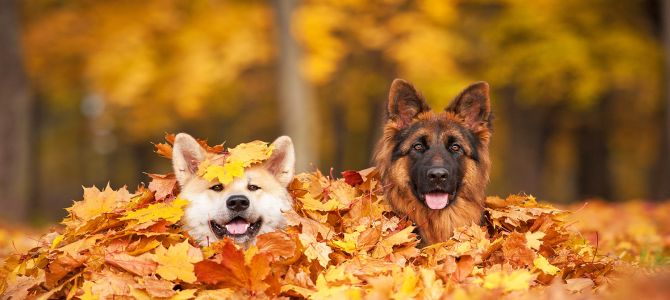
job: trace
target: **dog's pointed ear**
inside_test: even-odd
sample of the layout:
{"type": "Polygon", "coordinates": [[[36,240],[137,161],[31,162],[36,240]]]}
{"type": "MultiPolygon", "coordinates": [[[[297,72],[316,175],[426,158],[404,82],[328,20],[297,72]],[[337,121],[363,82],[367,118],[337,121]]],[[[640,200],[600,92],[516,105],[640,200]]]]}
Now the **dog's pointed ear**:
{"type": "Polygon", "coordinates": [[[430,109],[423,96],[415,88],[412,84],[402,79],[395,79],[392,83],[390,89],[387,110],[387,117],[398,124],[402,128],[407,127],[417,115],[430,109]]]}
{"type": "Polygon", "coordinates": [[[182,185],[196,174],[199,164],[206,158],[206,152],[193,137],[185,133],[180,133],[176,135],[173,146],[172,159],[174,172],[179,183],[182,185]]]}
{"type": "Polygon", "coordinates": [[[451,103],[445,110],[453,112],[459,116],[470,126],[475,126],[479,124],[483,124],[490,128],[491,114],[491,109],[489,93],[489,85],[485,82],[477,82],[464,89],[451,103]]]}
{"type": "Polygon", "coordinates": [[[280,136],[272,144],[274,149],[269,159],[264,163],[264,167],[271,173],[272,173],[282,186],[287,187],[294,177],[295,169],[295,154],[293,142],[289,136],[280,136]]]}

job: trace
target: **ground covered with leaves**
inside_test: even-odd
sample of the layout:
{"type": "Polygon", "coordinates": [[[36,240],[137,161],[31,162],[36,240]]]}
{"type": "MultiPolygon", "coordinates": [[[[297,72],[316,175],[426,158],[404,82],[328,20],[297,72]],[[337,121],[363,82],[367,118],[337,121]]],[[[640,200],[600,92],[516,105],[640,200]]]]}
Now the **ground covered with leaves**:
{"type": "MultiPolygon", "coordinates": [[[[187,200],[178,198],[178,186],[173,175],[149,174],[151,181],[147,187],[141,186],[136,190],[85,188],[83,199],[74,203],[63,223],[40,237],[28,238],[16,230],[0,229],[1,254],[3,258],[1,291],[4,299],[49,298],[86,299],[222,299],[291,297],[316,299],[495,298],[585,298],[638,296],[642,293],[661,296],[669,291],[666,267],[670,253],[669,205],[636,203],[615,205],[598,202],[561,209],[539,202],[531,196],[488,197],[485,222],[460,228],[449,241],[424,247],[420,245],[411,222],[394,215],[384,201],[377,171],[370,170],[345,172],[341,178],[316,172],[298,174],[289,187],[295,202],[295,212],[286,213],[289,225],[285,230],[259,236],[256,245],[243,250],[229,240],[214,243],[207,247],[198,247],[179,226],[187,200]]],[[[157,144],[157,153],[170,158],[170,144],[157,144]]],[[[222,147],[206,147],[209,151],[226,153],[222,147]]]]}

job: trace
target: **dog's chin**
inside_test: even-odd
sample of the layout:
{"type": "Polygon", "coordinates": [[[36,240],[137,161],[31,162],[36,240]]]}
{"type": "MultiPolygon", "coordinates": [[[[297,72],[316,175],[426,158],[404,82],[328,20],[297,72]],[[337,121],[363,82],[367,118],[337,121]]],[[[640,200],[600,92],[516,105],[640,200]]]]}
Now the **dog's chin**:
{"type": "Polygon", "coordinates": [[[440,210],[444,209],[448,207],[454,203],[456,199],[456,192],[450,192],[439,190],[434,190],[421,194],[423,202],[427,207],[433,210],[440,210]]]}
{"type": "Polygon", "coordinates": [[[254,239],[260,230],[263,222],[262,218],[252,221],[239,216],[225,222],[219,222],[215,220],[209,220],[209,226],[211,231],[218,239],[222,239],[228,237],[232,239],[237,243],[243,243],[254,239]]]}

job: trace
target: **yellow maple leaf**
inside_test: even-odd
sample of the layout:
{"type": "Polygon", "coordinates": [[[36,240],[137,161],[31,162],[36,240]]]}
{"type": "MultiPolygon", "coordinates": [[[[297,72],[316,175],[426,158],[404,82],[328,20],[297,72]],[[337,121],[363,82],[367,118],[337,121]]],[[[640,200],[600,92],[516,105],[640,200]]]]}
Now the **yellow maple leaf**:
{"type": "Polygon", "coordinates": [[[301,199],[302,204],[303,204],[302,208],[307,210],[318,211],[324,211],[324,212],[337,210],[339,206],[338,200],[332,199],[329,200],[324,203],[308,194],[301,199]]]}
{"type": "Polygon", "coordinates": [[[505,292],[517,291],[521,291],[528,290],[530,286],[530,282],[535,279],[535,276],[526,270],[515,270],[510,273],[506,273],[501,271],[497,271],[492,273],[487,274],[483,279],[482,287],[489,289],[496,289],[501,288],[505,292]]]}
{"type": "Polygon", "coordinates": [[[98,296],[93,294],[92,289],[94,282],[90,281],[85,281],[82,286],[82,290],[84,291],[83,295],[80,296],[79,299],[84,300],[98,300],[99,298],[98,296]]]}
{"type": "Polygon", "coordinates": [[[544,232],[538,231],[533,233],[530,232],[526,232],[525,237],[526,237],[527,245],[530,248],[535,250],[539,250],[539,249],[543,242],[542,243],[542,238],[546,235],[544,232]]]}
{"type": "Polygon", "coordinates": [[[398,276],[401,282],[400,287],[397,293],[392,296],[393,299],[407,299],[415,297],[418,292],[417,285],[419,281],[419,278],[414,270],[410,267],[406,267],[401,275],[398,276]]]}
{"type": "Polygon", "coordinates": [[[309,297],[311,299],[351,299],[355,300],[358,299],[362,299],[362,292],[360,288],[352,286],[346,285],[333,286],[329,286],[328,283],[323,274],[321,274],[317,277],[316,284],[316,292],[312,293],[309,297]]]}
{"type": "Polygon", "coordinates": [[[154,260],[159,264],[156,270],[156,273],[166,280],[174,280],[179,279],[188,283],[194,283],[197,279],[194,272],[194,267],[193,263],[200,262],[203,258],[200,250],[189,245],[188,241],[183,242],[167,248],[161,246],[157,247],[154,260]]]}
{"type": "Polygon", "coordinates": [[[240,161],[235,160],[226,162],[223,166],[217,165],[211,165],[207,167],[205,172],[203,178],[209,181],[216,179],[221,183],[225,185],[230,183],[237,177],[241,177],[244,173],[244,164],[240,161]]]}
{"type": "Polygon", "coordinates": [[[118,207],[122,206],[130,201],[131,195],[125,187],[115,191],[108,185],[105,189],[101,191],[96,187],[84,188],[84,197],[82,201],[77,201],[68,210],[73,217],[77,219],[86,220],[92,219],[102,214],[111,212],[118,207]]]}
{"type": "Polygon", "coordinates": [[[357,284],[361,283],[361,280],[355,276],[344,266],[340,265],[341,266],[331,266],[326,270],[325,275],[325,280],[328,282],[341,282],[345,281],[351,284],[357,284]]]}
{"type": "Polygon", "coordinates": [[[558,271],[560,271],[561,270],[557,267],[551,264],[544,256],[540,255],[538,255],[538,257],[534,259],[533,263],[535,267],[539,269],[546,274],[551,275],[556,275],[558,271]]]}
{"type": "Polygon", "coordinates": [[[414,226],[409,226],[404,229],[393,234],[379,242],[375,248],[372,253],[372,258],[381,258],[393,252],[393,246],[413,241],[412,234],[413,229],[414,231],[414,226]]]}
{"type": "Polygon", "coordinates": [[[342,240],[336,240],[332,242],[334,245],[346,252],[351,254],[352,253],[357,249],[357,245],[358,237],[360,236],[360,232],[356,231],[357,232],[349,233],[344,233],[344,239],[342,240]]]}
{"type": "Polygon", "coordinates": [[[195,293],[198,291],[195,289],[188,289],[184,290],[178,291],[176,295],[170,298],[170,300],[186,300],[195,298],[195,293]]]}
{"type": "Polygon", "coordinates": [[[426,268],[421,268],[420,273],[423,285],[422,297],[420,298],[427,299],[440,299],[445,290],[443,281],[440,279],[438,279],[434,270],[426,268]]]}
{"type": "Polygon", "coordinates": [[[144,208],[133,211],[129,211],[119,220],[136,220],[140,223],[144,223],[150,221],[155,221],[161,219],[174,223],[180,220],[184,213],[184,207],[189,203],[186,199],[178,198],[168,203],[156,203],[144,208]]]}
{"type": "Polygon", "coordinates": [[[328,189],[329,191],[329,195],[332,200],[336,200],[340,209],[349,207],[356,198],[356,189],[350,185],[346,183],[343,179],[332,181],[328,189]]]}
{"type": "Polygon", "coordinates": [[[329,246],[322,242],[318,242],[313,235],[301,233],[299,234],[299,238],[305,249],[304,252],[305,256],[312,262],[316,258],[321,266],[326,267],[330,260],[329,255],[332,251],[332,250],[329,246]]]}
{"type": "Polygon", "coordinates": [[[268,143],[260,141],[253,141],[249,143],[244,143],[240,144],[235,147],[228,150],[230,155],[227,159],[227,163],[233,162],[237,162],[241,163],[244,168],[251,166],[253,164],[261,162],[268,159],[271,155],[274,149],[274,145],[268,145],[268,143]]]}

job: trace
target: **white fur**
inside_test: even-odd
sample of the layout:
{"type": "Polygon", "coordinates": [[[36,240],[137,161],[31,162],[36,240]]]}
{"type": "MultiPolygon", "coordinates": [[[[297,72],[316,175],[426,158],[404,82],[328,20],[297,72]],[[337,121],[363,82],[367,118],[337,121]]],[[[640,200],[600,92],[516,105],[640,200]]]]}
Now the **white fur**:
{"type": "MultiPolygon", "coordinates": [[[[221,192],[215,192],[210,190],[197,192],[193,191],[187,191],[180,194],[181,198],[190,201],[183,219],[184,227],[194,239],[204,246],[218,240],[209,227],[209,220],[224,222],[231,219],[231,213],[226,206],[226,200],[232,195],[244,195],[250,199],[250,205],[245,213],[246,219],[252,222],[262,218],[263,222],[258,234],[267,233],[285,227],[286,223],[283,212],[292,209],[292,201],[290,196],[284,188],[283,193],[273,193],[265,191],[263,187],[259,190],[251,192],[246,187],[250,183],[262,185],[252,179],[260,170],[250,170],[245,172],[244,177],[237,179],[221,192]]],[[[239,244],[253,244],[256,239],[234,239],[239,244]]]]}
{"type": "MultiPolygon", "coordinates": [[[[174,169],[183,192],[178,197],[189,201],[183,219],[183,226],[194,239],[204,246],[219,240],[212,231],[209,222],[213,220],[220,224],[226,223],[240,214],[229,210],[226,204],[228,198],[235,195],[246,196],[249,200],[249,206],[240,216],[252,224],[262,218],[261,226],[257,234],[270,232],[283,228],[286,224],[283,212],[292,209],[292,200],[286,188],[293,178],[295,158],[292,141],[284,136],[277,139],[273,144],[275,148],[271,157],[265,164],[246,169],[243,176],[236,179],[219,192],[209,189],[218,182],[209,182],[196,175],[192,167],[192,159],[200,161],[204,159],[204,151],[191,136],[181,133],[176,136],[173,154],[174,169]],[[259,186],[259,190],[251,191],[247,188],[251,184],[259,186]]],[[[234,238],[235,242],[246,247],[255,243],[255,237],[242,236],[234,238]]]]}

